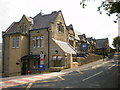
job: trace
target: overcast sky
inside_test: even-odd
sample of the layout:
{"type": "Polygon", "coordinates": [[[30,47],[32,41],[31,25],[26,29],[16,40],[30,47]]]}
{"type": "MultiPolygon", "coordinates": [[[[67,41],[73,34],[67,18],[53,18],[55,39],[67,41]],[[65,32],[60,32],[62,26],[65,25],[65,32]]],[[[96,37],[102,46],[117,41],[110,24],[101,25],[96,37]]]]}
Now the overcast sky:
{"type": "MultiPolygon", "coordinates": [[[[11,24],[11,23],[15,21],[16,22],[20,20],[24,14],[29,17],[33,17],[38,14],[42,9],[42,13],[48,14],[52,12],[52,11],[56,11],[61,10],[66,23],[66,25],[73,24],[74,29],[80,31],[81,33],[85,33],[87,37],[92,37],[97,39],[104,38],[108,37],[110,42],[110,47],[113,39],[113,38],[117,36],[118,34],[118,24],[113,22],[116,18],[116,17],[117,16],[113,15],[110,17],[108,17],[104,12],[101,16],[97,11],[97,7],[100,5],[100,1],[102,0],[96,0],[96,2],[94,2],[94,0],[91,1],[93,2],[89,2],[87,7],[84,10],[80,5],[80,1],[82,0],[0,0],[0,32],[5,31],[11,24]]],[[[0,33],[0,42],[2,42],[2,33],[0,33]]]]}

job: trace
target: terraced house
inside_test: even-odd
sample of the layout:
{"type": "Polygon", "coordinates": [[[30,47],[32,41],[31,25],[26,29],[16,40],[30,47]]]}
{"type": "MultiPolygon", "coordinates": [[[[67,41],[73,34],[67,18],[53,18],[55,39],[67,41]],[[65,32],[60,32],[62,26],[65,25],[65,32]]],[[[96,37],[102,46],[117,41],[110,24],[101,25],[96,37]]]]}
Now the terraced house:
{"type": "MultiPolygon", "coordinates": [[[[72,60],[72,56],[78,52],[75,50],[76,44],[78,42],[70,41],[69,42],[68,34],[68,30],[65,23],[64,18],[61,11],[55,11],[50,14],[42,15],[44,14],[40,13],[34,17],[28,17],[25,15],[24,14],[19,22],[13,22],[8,29],[4,32],[2,32],[3,42],[3,73],[9,75],[7,76],[11,76],[19,72],[22,74],[26,74],[30,69],[31,73],[36,73],[40,71],[41,70],[46,70],[57,67],[60,67],[61,69],[66,68],[70,68],[72,64],[71,65],[72,60]]],[[[73,35],[74,37],[74,32],[73,35]]]]}
{"type": "Polygon", "coordinates": [[[95,53],[98,54],[107,56],[110,51],[109,42],[108,38],[103,38],[101,39],[96,39],[96,49],[95,53]]]}

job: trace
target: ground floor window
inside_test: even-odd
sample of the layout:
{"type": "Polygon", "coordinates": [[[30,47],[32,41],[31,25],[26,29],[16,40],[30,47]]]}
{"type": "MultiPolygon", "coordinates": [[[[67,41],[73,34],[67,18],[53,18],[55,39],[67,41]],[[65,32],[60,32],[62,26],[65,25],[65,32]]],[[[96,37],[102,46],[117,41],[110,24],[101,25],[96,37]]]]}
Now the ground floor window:
{"type": "Polygon", "coordinates": [[[61,67],[62,65],[62,56],[53,56],[52,58],[53,62],[53,66],[56,67],[61,67]]]}

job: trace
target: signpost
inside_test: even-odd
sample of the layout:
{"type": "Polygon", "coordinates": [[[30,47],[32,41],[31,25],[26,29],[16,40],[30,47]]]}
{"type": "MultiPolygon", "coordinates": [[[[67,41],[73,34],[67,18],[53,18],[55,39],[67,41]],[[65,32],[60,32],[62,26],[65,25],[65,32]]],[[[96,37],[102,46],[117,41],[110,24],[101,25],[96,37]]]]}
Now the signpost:
{"type": "Polygon", "coordinates": [[[40,64],[42,64],[43,66],[44,62],[44,54],[40,54],[40,64]]]}

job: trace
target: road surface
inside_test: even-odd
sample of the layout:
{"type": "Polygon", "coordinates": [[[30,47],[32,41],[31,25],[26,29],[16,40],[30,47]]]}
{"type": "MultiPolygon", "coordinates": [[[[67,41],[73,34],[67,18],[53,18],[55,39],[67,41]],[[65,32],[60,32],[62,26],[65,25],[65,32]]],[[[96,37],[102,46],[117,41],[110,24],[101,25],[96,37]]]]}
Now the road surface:
{"type": "Polygon", "coordinates": [[[120,55],[116,55],[114,58],[106,61],[101,62],[103,63],[98,64],[94,64],[90,67],[86,67],[81,70],[82,69],[78,68],[75,70],[71,72],[67,73],[66,74],[55,77],[49,79],[43,80],[37,80],[37,81],[26,84],[13,87],[9,87],[12,88],[29,88],[27,89],[34,88],[63,88],[61,89],[68,88],[120,88],[120,82],[119,84],[120,78],[119,79],[120,75],[120,55]]]}

